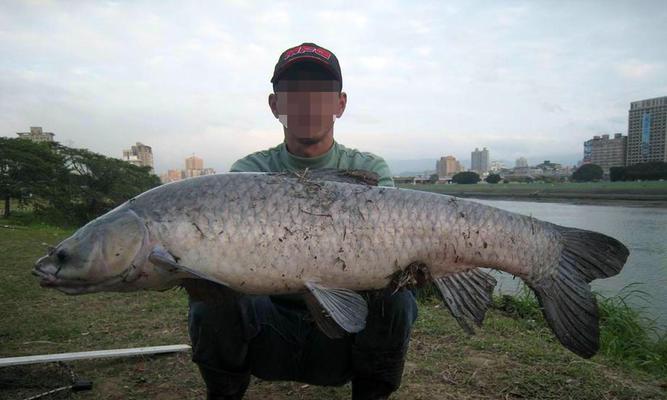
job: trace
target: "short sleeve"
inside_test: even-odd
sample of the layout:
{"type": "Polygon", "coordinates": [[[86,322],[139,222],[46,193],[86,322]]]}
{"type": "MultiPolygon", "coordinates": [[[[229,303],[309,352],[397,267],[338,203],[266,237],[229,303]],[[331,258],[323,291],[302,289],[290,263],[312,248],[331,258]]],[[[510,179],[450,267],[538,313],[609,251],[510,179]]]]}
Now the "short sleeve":
{"type": "Polygon", "coordinates": [[[247,158],[247,157],[238,160],[232,164],[231,169],[230,167],[230,172],[257,172],[255,167],[254,169],[254,163],[250,162],[247,158]]]}
{"type": "Polygon", "coordinates": [[[378,186],[395,187],[394,183],[390,169],[385,160],[380,157],[376,156],[371,166],[370,170],[378,174],[379,175],[379,179],[378,186]]]}
{"type": "Polygon", "coordinates": [[[260,153],[253,153],[243,158],[238,160],[234,163],[230,169],[230,172],[271,172],[268,160],[266,156],[262,157],[263,155],[260,153]]]}

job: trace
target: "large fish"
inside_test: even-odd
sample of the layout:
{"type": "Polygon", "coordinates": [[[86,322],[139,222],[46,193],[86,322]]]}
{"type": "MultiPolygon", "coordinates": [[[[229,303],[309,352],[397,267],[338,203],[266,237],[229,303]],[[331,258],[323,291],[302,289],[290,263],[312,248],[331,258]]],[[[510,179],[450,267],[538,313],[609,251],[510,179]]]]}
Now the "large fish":
{"type": "Polygon", "coordinates": [[[157,187],[142,194],[80,228],[36,263],[33,273],[41,278],[41,284],[72,295],[102,291],[164,290],[195,278],[216,282],[243,293],[256,294],[302,293],[320,328],[331,337],[364,329],[367,310],[365,299],[357,291],[392,289],[434,281],[451,313],[466,331],[472,331],[470,321],[480,326],[491,300],[495,279],[479,268],[493,268],[521,278],[536,294],[550,327],[564,346],[583,357],[591,357],[598,349],[599,330],[597,305],[588,283],[595,279],[613,276],[620,271],[630,253],[622,243],[600,233],[565,227],[453,197],[417,191],[373,186],[373,176],[359,171],[322,170],[294,174],[232,173],[194,178],[157,187]]]}

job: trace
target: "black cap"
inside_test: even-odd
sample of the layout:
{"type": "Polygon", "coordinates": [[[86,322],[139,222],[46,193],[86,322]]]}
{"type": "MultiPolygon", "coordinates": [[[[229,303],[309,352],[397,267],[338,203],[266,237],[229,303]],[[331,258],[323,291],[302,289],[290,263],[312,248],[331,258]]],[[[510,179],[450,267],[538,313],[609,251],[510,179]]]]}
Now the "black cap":
{"type": "Polygon", "coordinates": [[[288,49],[283,52],[275,66],[274,73],[270,81],[274,83],[281,74],[289,67],[299,62],[314,62],[324,67],[333,74],[335,78],[339,81],[342,87],[342,75],[338,60],[332,52],[313,43],[305,43],[288,49]]]}

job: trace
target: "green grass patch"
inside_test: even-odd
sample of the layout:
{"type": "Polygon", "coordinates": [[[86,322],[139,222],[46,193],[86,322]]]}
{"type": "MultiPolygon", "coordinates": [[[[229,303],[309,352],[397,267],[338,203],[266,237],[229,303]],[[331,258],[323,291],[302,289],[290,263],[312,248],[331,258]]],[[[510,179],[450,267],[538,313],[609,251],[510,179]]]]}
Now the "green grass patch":
{"type": "Polygon", "coordinates": [[[483,183],[473,184],[424,184],[410,185],[411,184],[400,185],[404,188],[443,193],[470,192],[497,192],[532,193],[536,192],[553,193],[649,193],[663,194],[667,193],[667,181],[649,181],[645,182],[587,182],[577,183],[573,182],[561,183],[545,183],[541,182],[531,183],[487,184],[483,183]]]}
{"type": "Polygon", "coordinates": [[[663,206],[667,201],[667,182],[653,181],[649,182],[627,182],[547,183],[540,182],[536,183],[482,184],[420,184],[416,185],[406,184],[399,185],[401,188],[431,192],[459,197],[524,199],[528,201],[570,201],[597,204],[602,201],[618,201],[642,204],[653,204],[663,206]]]}
{"type": "MultiPolygon", "coordinates": [[[[606,297],[596,293],[600,318],[600,348],[599,353],[613,363],[622,367],[641,370],[660,378],[667,378],[667,337],[665,333],[660,331],[655,322],[642,316],[640,311],[629,306],[627,300],[631,296],[647,297],[647,294],[635,288],[636,285],[628,285],[616,296],[606,297]]],[[[503,295],[495,298],[494,307],[507,315],[520,321],[526,327],[534,326],[546,327],[546,322],[543,318],[537,300],[531,290],[524,284],[518,294],[514,296],[503,295]]]]}

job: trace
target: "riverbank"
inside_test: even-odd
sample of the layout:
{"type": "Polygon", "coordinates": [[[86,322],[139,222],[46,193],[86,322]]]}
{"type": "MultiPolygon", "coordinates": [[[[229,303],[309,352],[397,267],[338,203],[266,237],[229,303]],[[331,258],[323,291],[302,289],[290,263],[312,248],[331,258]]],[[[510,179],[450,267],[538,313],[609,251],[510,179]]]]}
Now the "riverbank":
{"type": "MultiPolygon", "coordinates": [[[[527,302],[501,300],[488,314],[484,325],[475,336],[467,337],[448,312],[437,302],[427,297],[420,301],[420,313],[411,342],[401,388],[393,399],[435,399],[558,398],[584,399],[599,398],[622,399],[649,398],[658,399],[667,396],[667,376],[656,369],[649,370],[602,352],[590,360],[585,360],[564,349],[545,325],[541,317],[522,305],[527,302]]],[[[0,237],[0,247],[3,253],[3,279],[0,285],[0,305],[4,311],[0,331],[0,357],[187,343],[187,298],[183,291],[116,293],[102,293],[79,296],[67,296],[59,292],[40,288],[30,271],[33,262],[46,251],[46,245],[54,244],[74,231],[34,224],[16,229],[3,228],[0,237]]],[[[188,353],[176,356],[145,357],[82,361],[68,363],[78,375],[94,381],[93,391],[76,394],[79,399],[151,398],[172,399],[204,397],[204,385],[188,353]]],[[[63,384],[67,373],[54,365],[35,365],[0,369],[0,398],[21,398],[63,384]]],[[[338,388],[324,388],[295,383],[264,382],[254,379],[246,399],[349,399],[349,385],[338,388]]],[[[632,346],[644,346],[630,335],[622,341],[632,346]]],[[[20,226],[21,220],[0,221],[1,225],[20,226]]],[[[611,332],[603,326],[603,336],[611,332]]]]}
{"type": "Polygon", "coordinates": [[[605,182],[569,183],[530,183],[488,184],[484,183],[472,184],[436,184],[400,185],[401,188],[432,192],[466,198],[531,201],[542,202],[563,202],[577,204],[601,205],[610,204],[633,206],[656,207],[667,208],[667,182],[653,181],[649,182],[605,182]]]}

